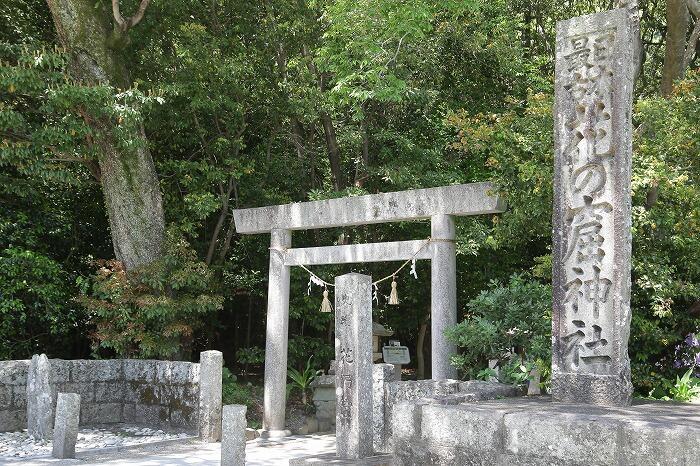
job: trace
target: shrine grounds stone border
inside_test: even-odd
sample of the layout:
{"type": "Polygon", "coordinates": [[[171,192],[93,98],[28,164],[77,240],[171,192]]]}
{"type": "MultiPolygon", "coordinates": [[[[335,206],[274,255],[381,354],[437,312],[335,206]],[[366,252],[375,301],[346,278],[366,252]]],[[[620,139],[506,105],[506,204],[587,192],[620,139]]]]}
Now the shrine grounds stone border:
{"type": "Polygon", "coordinates": [[[233,210],[236,231],[240,234],[270,233],[270,252],[267,313],[264,393],[263,438],[273,438],[288,435],[285,424],[290,274],[290,266],[393,261],[403,261],[413,258],[431,260],[431,359],[433,379],[448,379],[456,377],[456,370],[450,363],[450,358],[457,350],[447,339],[443,331],[457,323],[456,284],[456,254],[454,217],[500,213],[506,210],[505,202],[495,193],[491,183],[466,184],[280,205],[233,210]],[[292,248],[292,231],[299,230],[418,220],[431,220],[431,243],[422,251],[425,241],[417,240],[306,248],[292,248]]]}
{"type": "MultiPolygon", "coordinates": [[[[81,398],[80,425],[99,425],[125,422],[166,429],[181,429],[197,435],[200,424],[221,425],[221,408],[207,411],[199,411],[201,396],[215,399],[217,390],[221,396],[221,365],[218,369],[219,385],[200,379],[200,364],[178,361],[139,360],[125,359],[103,360],[72,360],[50,359],[50,384],[54,408],[58,392],[79,394],[81,398]],[[219,416],[215,419],[202,419],[202,416],[219,416]]],[[[27,427],[27,382],[30,360],[0,361],[0,431],[16,431],[27,427]]],[[[216,383],[216,369],[211,378],[216,383]]]]}

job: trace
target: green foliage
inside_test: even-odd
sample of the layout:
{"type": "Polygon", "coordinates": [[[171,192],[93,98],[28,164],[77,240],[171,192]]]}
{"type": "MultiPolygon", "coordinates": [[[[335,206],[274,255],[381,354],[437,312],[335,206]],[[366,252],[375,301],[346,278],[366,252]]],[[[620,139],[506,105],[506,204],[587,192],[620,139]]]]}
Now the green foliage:
{"type": "Polygon", "coordinates": [[[203,262],[197,260],[195,252],[176,230],[170,229],[167,234],[163,257],[146,266],[126,273],[119,261],[100,261],[100,268],[80,300],[91,312],[96,329],[93,335],[95,351],[101,348],[113,350],[119,357],[170,358],[183,355],[178,353],[189,346],[193,333],[201,324],[206,315],[221,308],[223,298],[211,292],[211,273],[203,262]]]}
{"type": "MultiPolygon", "coordinates": [[[[467,304],[468,314],[466,319],[447,331],[448,338],[460,347],[460,354],[454,356],[451,362],[470,378],[475,377],[480,369],[487,366],[490,359],[495,359],[510,364],[523,365],[522,360],[532,363],[538,359],[547,360],[551,358],[551,287],[528,279],[521,275],[513,275],[507,283],[491,282],[489,289],[481,293],[467,304]],[[511,360],[511,351],[520,354],[519,358],[511,360]]],[[[507,371],[510,378],[516,381],[517,370],[507,371]]]]}
{"type": "Polygon", "coordinates": [[[59,263],[42,254],[16,247],[11,247],[0,252],[0,343],[0,359],[24,359],[35,353],[53,348],[52,354],[60,354],[62,350],[61,346],[71,344],[65,341],[70,337],[75,337],[74,330],[85,318],[83,311],[71,301],[72,288],[68,276],[59,263]]]}
{"type": "Polygon", "coordinates": [[[670,390],[671,398],[676,401],[690,402],[700,398],[700,378],[694,377],[692,376],[693,370],[691,367],[682,377],[676,377],[676,382],[670,390]]]}
{"type": "Polygon", "coordinates": [[[257,347],[247,347],[241,348],[236,352],[236,361],[241,364],[250,365],[259,365],[264,363],[265,359],[265,352],[263,348],[257,347]]]}
{"type": "Polygon", "coordinates": [[[303,406],[307,404],[307,393],[310,387],[311,382],[318,376],[322,374],[323,371],[312,368],[312,363],[313,355],[307,360],[306,367],[301,371],[291,367],[288,368],[288,377],[292,382],[290,385],[301,393],[303,406]]]}
{"type": "Polygon", "coordinates": [[[237,378],[228,368],[224,367],[222,374],[222,401],[223,405],[232,404],[246,405],[247,409],[246,416],[248,427],[258,429],[262,427],[262,387],[250,384],[244,384],[237,382],[237,378]]]}

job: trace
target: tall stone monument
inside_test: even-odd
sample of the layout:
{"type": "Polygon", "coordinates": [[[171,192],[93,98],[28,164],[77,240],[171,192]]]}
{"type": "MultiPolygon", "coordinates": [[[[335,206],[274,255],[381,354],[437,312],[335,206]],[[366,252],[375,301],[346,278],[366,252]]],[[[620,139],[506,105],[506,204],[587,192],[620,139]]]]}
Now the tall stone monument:
{"type": "Polygon", "coordinates": [[[372,290],[371,277],[366,275],[351,273],[335,278],[335,352],[337,364],[336,369],[336,444],[337,456],[341,458],[356,459],[373,456],[373,426],[372,422],[373,400],[372,378],[373,374],[372,347],[372,290]]]}
{"type": "Polygon", "coordinates": [[[635,29],[626,9],[618,9],[558,22],[557,26],[555,96],[555,162],[553,232],[553,361],[552,392],[554,400],[620,406],[629,404],[632,390],[628,352],[630,320],[631,203],[630,190],[632,139],[631,119],[636,47],[635,29]]]}
{"type": "Polygon", "coordinates": [[[29,367],[27,379],[27,422],[28,434],[38,439],[48,440],[52,439],[54,416],[54,400],[51,385],[51,368],[49,360],[45,354],[33,355],[29,367]]]}

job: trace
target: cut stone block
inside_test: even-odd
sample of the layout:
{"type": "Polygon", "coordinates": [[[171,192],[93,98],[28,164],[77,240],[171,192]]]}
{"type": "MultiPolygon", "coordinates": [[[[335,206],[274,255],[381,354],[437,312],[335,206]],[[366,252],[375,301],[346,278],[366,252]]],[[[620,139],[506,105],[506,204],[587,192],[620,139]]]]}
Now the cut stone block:
{"type": "Polygon", "coordinates": [[[245,462],[246,430],[246,415],[247,407],[243,405],[227,405],[223,407],[223,417],[221,447],[221,466],[243,466],[245,462]]]}
{"type": "Polygon", "coordinates": [[[552,394],[555,400],[616,406],[630,404],[632,390],[628,352],[630,320],[631,254],[631,187],[632,126],[631,121],[636,40],[632,22],[626,9],[618,9],[557,22],[555,90],[555,157],[553,235],[553,351],[552,394]]]}
{"type": "Polygon", "coordinates": [[[223,356],[220,351],[211,350],[200,353],[200,384],[199,407],[199,423],[200,437],[207,442],[218,442],[221,438],[222,400],[222,378],[223,356]]]}
{"type": "Polygon", "coordinates": [[[59,459],[74,458],[79,424],[80,404],[80,395],[73,393],[59,393],[57,398],[56,411],[56,416],[54,426],[52,452],[52,456],[59,459]]]}
{"type": "Polygon", "coordinates": [[[52,428],[54,416],[54,407],[51,382],[51,372],[50,363],[45,354],[33,356],[30,365],[27,378],[27,426],[29,435],[39,439],[50,440],[52,436],[52,428]]]}

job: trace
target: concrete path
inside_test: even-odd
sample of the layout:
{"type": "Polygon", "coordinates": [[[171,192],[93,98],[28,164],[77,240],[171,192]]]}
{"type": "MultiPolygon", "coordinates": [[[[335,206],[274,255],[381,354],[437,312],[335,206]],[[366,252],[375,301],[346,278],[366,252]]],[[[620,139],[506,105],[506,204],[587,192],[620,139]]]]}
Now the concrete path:
{"type": "MultiPolygon", "coordinates": [[[[196,440],[179,441],[153,445],[147,445],[123,449],[79,454],[79,458],[74,460],[37,459],[29,460],[15,460],[5,463],[0,457],[0,464],[31,466],[68,466],[98,465],[113,466],[178,466],[183,465],[210,466],[219,465],[220,457],[220,443],[207,444],[196,440]]],[[[331,434],[315,434],[304,436],[294,436],[283,440],[271,441],[256,440],[247,442],[246,451],[246,466],[287,466],[290,459],[305,456],[335,452],[335,436],[331,434]]]]}

